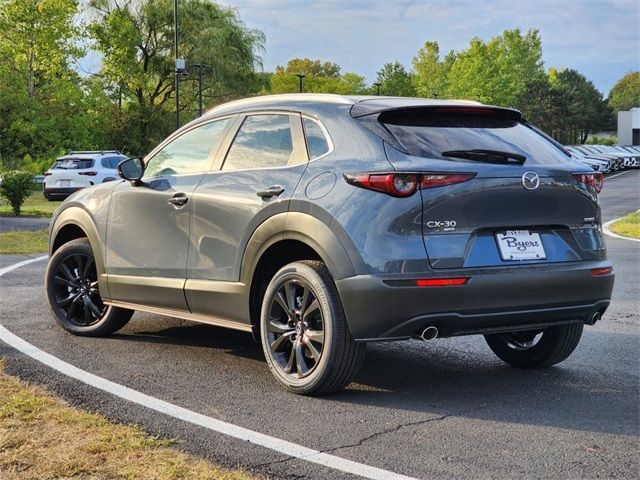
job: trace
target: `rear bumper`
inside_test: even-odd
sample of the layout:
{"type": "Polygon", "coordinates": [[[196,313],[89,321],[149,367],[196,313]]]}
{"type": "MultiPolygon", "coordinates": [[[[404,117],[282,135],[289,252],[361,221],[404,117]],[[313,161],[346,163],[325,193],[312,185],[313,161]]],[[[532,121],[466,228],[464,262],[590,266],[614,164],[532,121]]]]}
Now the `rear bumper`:
{"type": "Polygon", "coordinates": [[[437,326],[441,337],[531,329],[567,323],[591,323],[595,313],[603,314],[609,304],[615,275],[593,276],[591,269],[610,267],[609,262],[568,262],[564,264],[527,266],[518,267],[450,270],[418,276],[365,275],[350,277],[336,282],[352,334],[358,340],[379,340],[406,339],[417,335],[428,326],[437,326]],[[467,284],[459,286],[432,287],[390,286],[386,282],[396,280],[405,281],[418,278],[446,277],[469,277],[467,284]]]}
{"type": "Polygon", "coordinates": [[[48,198],[61,197],[66,197],[79,190],[85,187],[58,188],[48,188],[44,187],[43,190],[44,197],[48,199],[48,198]]]}

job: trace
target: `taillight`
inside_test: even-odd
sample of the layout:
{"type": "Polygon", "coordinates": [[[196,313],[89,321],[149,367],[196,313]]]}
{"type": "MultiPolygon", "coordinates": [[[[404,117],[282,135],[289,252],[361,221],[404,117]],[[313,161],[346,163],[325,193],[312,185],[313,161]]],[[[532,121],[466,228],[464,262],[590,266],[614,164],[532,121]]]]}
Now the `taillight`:
{"type": "Polygon", "coordinates": [[[598,194],[602,191],[604,184],[604,177],[602,173],[589,173],[587,174],[573,174],[574,178],[576,178],[579,182],[584,183],[588,185],[593,187],[598,194]]]}
{"type": "Polygon", "coordinates": [[[46,172],[45,171],[44,176],[50,176],[53,174],[50,172],[46,172]]]}
{"type": "Polygon", "coordinates": [[[81,175],[92,176],[96,176],[97,174],[97,172],[95,171],[88,171],[86,172],[78,172],[80,176],[81,175]]]}
{"type": "Polygon", "coordinates": [[[591,269],[591,274],[594,276],[601,276],[608,275],[612,273],[612,267],[605,267],[603,268],[599,268],[591,269]]]}
{"type": "Polygon", "coordinates": [[[396,197],[407,197],[413,195],[418,188],[423,189],[432,188],[464,182],[473,178],[476,173],[457,173],[453,174],[445,173],[426,173],[422,174],[412,173],[357,173],[355,174],[345,174],[344,177],[349,184],[363,188],[384,193],[396,197]]]}

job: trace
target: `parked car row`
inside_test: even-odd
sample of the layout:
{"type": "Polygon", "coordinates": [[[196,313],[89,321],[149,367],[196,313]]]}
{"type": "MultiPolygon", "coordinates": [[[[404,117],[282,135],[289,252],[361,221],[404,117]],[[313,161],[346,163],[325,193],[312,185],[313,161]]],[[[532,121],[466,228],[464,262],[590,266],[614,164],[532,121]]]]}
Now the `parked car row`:
{"type": "Polygon", "coordinates": [[[104,150],[102,151],[72,151],[56,160],[52,167],[44,173],[43,194],[47,200],[63,199],[79,189],[118,179],[117,165],[128,157],[116,150],[104,150]]]}
{"type": "Polygon", "coordinates": [[[622,170],[629,168],[640,168],[640,147],[636,146],[615,146],[593,145],[574,145],[565,147],[579,163],[590,167],[597,172],[606,173],[622,170]]]}

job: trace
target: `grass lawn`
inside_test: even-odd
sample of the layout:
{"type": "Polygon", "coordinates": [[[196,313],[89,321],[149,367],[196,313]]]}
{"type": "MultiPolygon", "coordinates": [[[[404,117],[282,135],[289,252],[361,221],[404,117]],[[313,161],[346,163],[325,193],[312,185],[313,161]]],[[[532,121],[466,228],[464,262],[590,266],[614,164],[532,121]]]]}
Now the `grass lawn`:
{"type": "Polygon", "coordinates": [[[611,225],[610,225],[609,229],[613,232],[619,235],[629,237],[636,238],[640,238],[640,210],[635,212],[627,215],[611,225]]]}
{"type": "MultiPolygon", "coordinates": [[[[59,206],[60,201],[49,201],[44,198],[41,188],[40,189],[32,191],[31,195],[24,202],[21,209],[21,216],[50,217],[55,209],[59,206]]],[[[13,211],[10,204],[4,197],[0,197],[0,215],[13,215],[13,211]]]]}
{"type": "Polygon", "coordinates": [[[67,478],[89,478],[200,479],[245,480],[254,478],[242,471],[223,470],[202,459],[181,452],[169,447],[175,442],[149,436],[136,426],[116,424],[97,414],[89,413],[71,407],[62,400],[37,387],[31,386],[4,373],[2,362],[0,358],[0,478],[6,479],[67,478]]]}
{"type": "Polygon", "coordinates": [[[0,233],[0,254],[22,254],[45,253],[48,251],[48,229],[44,229],[33,231],[15,231],[0,233]]]}

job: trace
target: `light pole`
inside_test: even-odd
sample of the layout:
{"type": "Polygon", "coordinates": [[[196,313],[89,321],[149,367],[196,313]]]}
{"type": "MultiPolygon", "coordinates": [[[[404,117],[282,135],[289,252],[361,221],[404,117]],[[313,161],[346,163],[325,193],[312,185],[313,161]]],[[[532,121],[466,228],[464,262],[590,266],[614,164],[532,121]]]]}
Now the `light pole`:
{"type": "Polygon", "coordinates": [[[380,96],[380,91],[381,83],[374,83],[373,85],[377,87],[377,95],[380,96]]]}
{"type": "Polygon", "coordinates": [[[210,68],[209,64],[196,63],[191,66],[198,68],[198,116],[202,116],[203,105],[202,104],[202,70],[205,68],[210,68]]]}
{"type": "Polygon", "coordinates": [[[302,93],[303,91],[303,78],[304,78],[307,76],[303,74],[295,74],[299,79],[299,93],[302,93]]]}
{"type": "Polygon", "coordinates": [[[180,77],[185,69],[185,61],[178,56],[179,25],[178,8],[178,0],[174,0],[174,38],[175,60],[175,98],[176,120],[176,130],[180,127],[179,108],[179,87],[180,77]]]}

